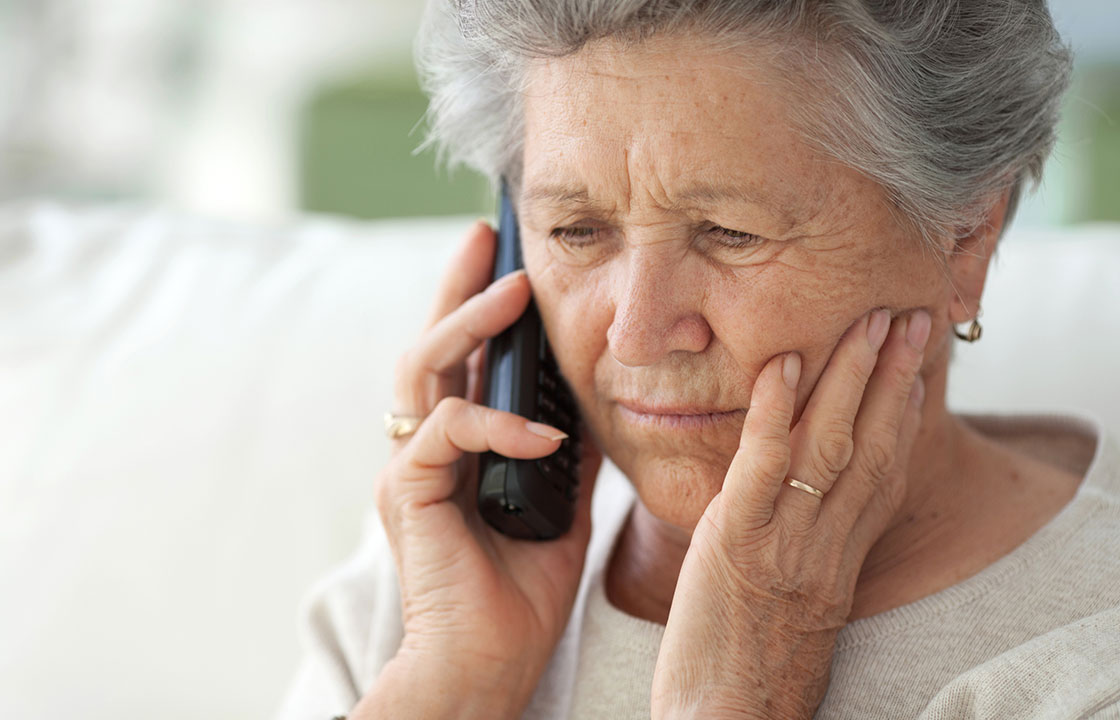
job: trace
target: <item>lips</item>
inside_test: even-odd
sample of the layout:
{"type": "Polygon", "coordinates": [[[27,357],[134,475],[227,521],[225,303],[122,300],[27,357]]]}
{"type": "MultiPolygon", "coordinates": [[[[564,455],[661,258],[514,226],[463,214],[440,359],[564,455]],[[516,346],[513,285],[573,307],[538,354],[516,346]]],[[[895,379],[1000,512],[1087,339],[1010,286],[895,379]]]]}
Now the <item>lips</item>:
{"type": "Polygon", "coordinates": [[[630,400],[616,400],[619,413],[623,420],[642,426],[674,430],[691,430],[707,428],[734,419],[742,414],[741,409],[723,409],[700,404],[680,403],[652,404],[646,401],[630,400]]]}
{"type": "Polygon", "coordinates": [[[684,403],[674,403],[656,404],[638,400],[616,400],[619,406],[636,413],[654,415],[707,415],[734,412],[739,409],[721,409],[702,404],[684,403]]]}

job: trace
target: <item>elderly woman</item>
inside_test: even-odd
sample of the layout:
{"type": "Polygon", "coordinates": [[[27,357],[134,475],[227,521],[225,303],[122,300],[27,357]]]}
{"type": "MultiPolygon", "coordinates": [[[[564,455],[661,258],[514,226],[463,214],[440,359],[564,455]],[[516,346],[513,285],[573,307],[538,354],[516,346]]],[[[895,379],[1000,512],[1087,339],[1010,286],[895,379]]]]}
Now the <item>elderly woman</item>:
{"type": "Polygon", "coordinates": [[[489,284],[496,236],[483,222],[471,228],[439,291],[430,325],[399,365],[396,412],[424,419],[394,442],[394,457],[375,482],[384,533],[320,588],[310,608],[312,651],[285,706],[290,717],[411,718],[797,718],[1118,717],[1120,708],[1120,456],[1112,440],[1066,419],[956,417],[945,408],[946,373],[954,336],[977,340],[981,297],[993,252],[1025,185],[1038,178],[1050,146],[1070,63],[1042,0],[757,0],[443,0],[429,11],[419,54],[431,91],[434,138],[454,156],[509,184],[519,216],[525,270],[489,284]],[[557,541],[523,542],[491,531],[475,510],[476,452],[537,459],[557,451],[563,432],[479,404],[479,346],[514,322],[533,298],[585,422],[581,490],[574,528],[557,541]],[[633,488],[597,497],[594,538],[590,502],[601,451],[633,488]]]}

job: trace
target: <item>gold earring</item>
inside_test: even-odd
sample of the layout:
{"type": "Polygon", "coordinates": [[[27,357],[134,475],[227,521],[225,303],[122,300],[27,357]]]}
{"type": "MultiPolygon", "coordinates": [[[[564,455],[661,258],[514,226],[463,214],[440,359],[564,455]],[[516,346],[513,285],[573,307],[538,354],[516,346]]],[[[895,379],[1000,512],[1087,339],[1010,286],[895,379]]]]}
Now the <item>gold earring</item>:
{"type": "Polygon", "coordinates": [[[979,322],[974,319],[970,325],[967,334],[961,332],[954,327],[954,333],[957,338],[971,343],[979,340],[982,334],[982,328],[979,322]]]}
{"type": "Polygon", "coordinates": [[[977,341],[981,338],[982,332],[982,327],[978,320],[981,314],[979,307],[976,317],[972,320],[967,333],[962,333],[954,326],[953,331],[956,337],[967,342],[972,343],[977,341]]]}

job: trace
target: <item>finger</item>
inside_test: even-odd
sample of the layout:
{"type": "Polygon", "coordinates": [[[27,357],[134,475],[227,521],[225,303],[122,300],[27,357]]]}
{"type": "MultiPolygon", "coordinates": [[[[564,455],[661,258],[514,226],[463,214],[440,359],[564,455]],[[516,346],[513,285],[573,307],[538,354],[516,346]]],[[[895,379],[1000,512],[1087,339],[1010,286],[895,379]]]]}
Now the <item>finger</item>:
{"type": "Polygon", "coordinates": [[[442,319],[424,336],[411,354],[415,363],[424,371],[438,374],[463,363],[468,355],[485,341],[510,326],[524,311],[531,295],[525,271],[518,270],[503,277],[489,286],[485,291],[475,295],[442,319]]]}
{"type": "Polygon", "coordinates": [[[483,404],[483,393],[485,389],[482,376],[485,365],[485,346],[481,345],[469,354],[466,361],[467,387],[464,397],[471,402],[478,404],[483,404]]]}
{"type": "Polygon", "coordinates": [[[492,277],[496,242],[493,230],[484,219],[478,219],[468,230],[463,241],[448,264],[438,288],[435,300],[425,327],[431,327],[489,284],[492,277]]]}
{"type": "Polygon", "coordinates": [[[925,390],[924,382],[920,375],[914,381],[903,419],[899,439],[899,446],[895,466],[877,489],[859,516],[851,532],[850,550],[861,565],[871,548],[885,532],[905,499],[907,484],[907,471],[910,455],[917,438],[921,424],[925,390]]]}
{"type": "Polygon", "coordinates": [[[531,294],[528,281],[523,269],[502,277],[483,292],[475,295],[447,315],[421,337],[417,344],[400,360],[397,372],[397,411],[424,415],[445,396],[465,394],[465,372],[465,359],[487,339],[497,335],[516,321],[527,307],[531,294]]]}
{"type": "Polygon", "coordinates": [[[460,398],[449,397],[442,400],[416,433],[413,440],[400,455],[396,464],[394,494],[399,501],[421,506],[446,500],[456,492],[458,481],[452,465],[466,453],[480,453],[490,450],[507,457],[525,459],[539,458],[556,451],[566,434],[550,426],[528,421],[517,415],[470,403],[460,398]]]}
{"type": "MultiPolygon", "coordinates": [[[[571,526],[566,533],[545,543],[538,543],[539,548],[547,546],[547,553],[560,555],[575,568],[583,565],[592,526],[592,507],[594,490],[603,457],[597,445],[590,439],[586,426],[580,425],[580,458],[578,462],[578,493],[571,526]]],[[[501,546],[524,546],[526,541],[521,539],[498,534],[491,529],[491,541],[501,546]]]]}
{"type": "MultiPolygon", "coordinates": [[[[841,339],[832,355],[791,435],[791,457],[790,476],[826,493],[850,461],[853,450],[853,427],[869,377],[876,366],[877,356],[890,328],[890,313],[885,310],[875,310],[857,321],[841,339]]],[[[821,500],[806,492],[791,488],[792,492],[782,491],[778,501],[778,507],[788,506],[791,517],[809,523],[816,521],[821,500]]]]}
{"type": "Polygon", "coordinates": [[[788,353],[771,359],[756,379],[737,451],[730,465],[721,490],[722,501],[736,508],[735,517],[740,518],[744,530],[752,530],[767,524],[773,515],[774,503],[788,470],[790,460],[789,435],[796,398],[796,390],[801,370],[801,357],[796,353],[788,353]]]}
{"type": "Polygon", "coordinates": [[[854,428],[854,447],[852,459],[831,492],[823,512],[835,512],[837,521],[853,524],[883,480],[895,466],[898,455],[903,420],[909,406],[909,399],[922,361],[924,349],[930,330],[930,316],[925,310],[918,310],[905,317],[897,318],[893,324],[866,392],[854,428]]]}

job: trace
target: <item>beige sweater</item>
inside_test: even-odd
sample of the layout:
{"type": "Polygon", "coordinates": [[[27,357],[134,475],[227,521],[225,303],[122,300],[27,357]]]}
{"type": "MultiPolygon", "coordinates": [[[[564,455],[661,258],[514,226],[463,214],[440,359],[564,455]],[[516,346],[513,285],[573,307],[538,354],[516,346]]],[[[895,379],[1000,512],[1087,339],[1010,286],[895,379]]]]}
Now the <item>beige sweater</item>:
{"type": "MultiPolygon", "coordinates": [[[[1084,421],[1038,417],[974,419],[994,434],[1009,434],[1053,425],[1097,436],[1095,456],[1073,501],[1029,540],[975,576],[914,603],[848,624],[838,636],[829,689],[816,718],[1120,718],[1120,447],[1098,427],[1084,421]]],[[[593,507],[594,530],[578,598],[569,624],[524,718],[535,720],[574,718],[648,718],[650,685],[663,627],[622,613],[607,602],[602,576],[611,548],[634,500],[633,488],[610,466],[600,478],[593,507]]],[[[306,655],[276,720],[326,720],[351,708],[397,648],[401,634],[399,597],[392,560],[381,528],[372,514],[358,553],[314,587],[305,602],[302,629],[306,655]]]]}

